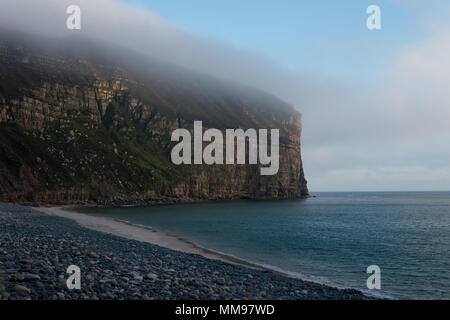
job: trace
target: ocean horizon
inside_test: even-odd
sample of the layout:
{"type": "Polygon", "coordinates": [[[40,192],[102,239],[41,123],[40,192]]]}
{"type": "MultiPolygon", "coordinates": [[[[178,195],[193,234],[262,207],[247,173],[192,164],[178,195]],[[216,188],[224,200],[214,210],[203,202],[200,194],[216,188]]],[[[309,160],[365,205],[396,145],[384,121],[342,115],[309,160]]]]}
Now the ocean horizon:
{"type": "Polygon", "coordinates": [[[77,208],[76,211],[99,216],[109,217],[175,235],[192,242],[201,247],[304,279],[342,288],[354,288],[373,295],[398,299],[450,299],[450,277],[448,271],[450,264],[450,191],[427,191],[422,192],[312,192],[309,198],[297,201],[251,201],[217,202],[194,204],[164,205],[149,207],[89,208],[77,208]],[[379,266],[381,271],[381,290],[367,290],[366,282],[370,275],[365,272],[370,265],[379,266]]]}

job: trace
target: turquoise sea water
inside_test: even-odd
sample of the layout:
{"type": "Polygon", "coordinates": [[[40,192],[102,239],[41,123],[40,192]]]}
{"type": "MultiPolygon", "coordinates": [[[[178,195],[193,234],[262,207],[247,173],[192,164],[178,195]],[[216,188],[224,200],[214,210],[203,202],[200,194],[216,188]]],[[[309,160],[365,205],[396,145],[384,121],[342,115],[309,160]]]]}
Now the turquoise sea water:
{"type": "Polygon", "coordinates": [[[378,265],[381,269],[381,289],[377,293],[400,299],[450,299],[450,192],[420,193],[317,193],[307,200],[287,202],[248,202],[214,203],[145,207],[130,207],[106,209],[93,208],[77,210],[86,213],[110,217],[150,227],[186,238],[201,246],[238,257],[242,259],[284,270],[312,280],[344,287],[365,289],[368,276],[366,270],[369,265],[378,265]]]}

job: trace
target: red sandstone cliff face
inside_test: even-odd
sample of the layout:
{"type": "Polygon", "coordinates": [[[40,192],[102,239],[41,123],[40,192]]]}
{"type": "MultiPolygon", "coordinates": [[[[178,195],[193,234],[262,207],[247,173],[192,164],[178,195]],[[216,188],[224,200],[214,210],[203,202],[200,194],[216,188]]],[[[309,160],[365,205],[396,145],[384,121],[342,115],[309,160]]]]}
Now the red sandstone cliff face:
{"type": "Polygon", "coordinates": [[[0,80],[0,201],[19,202],[41,202],[62,203],[92,200],[112,204],[134,203],[141,204],[212,200],[249,199],[295,199],[307,196],[308,192],[301,159],[301,115],[293,109],[270,96],[257,93],[246,94],[229,87],[209,93],[205,84],[211,79],[199,80],[195,74],[194,85],[162,75],[159,71],[144,79],[118,68],[109,68],[81,59],[69,60],[40,55],[23,49],[18,50],[0,41],[0,67],[3,71],[0,80]],[[170,133],[180,127],[192,129],[193,120],[202,120],[205,126],[221,129],[231,128],[280,129],[280,165],[278,175],[261,177],[258,165],[174,166],[170,161],[170,133]],[[203,85],[206,89],[197,91],[203,85]]]}

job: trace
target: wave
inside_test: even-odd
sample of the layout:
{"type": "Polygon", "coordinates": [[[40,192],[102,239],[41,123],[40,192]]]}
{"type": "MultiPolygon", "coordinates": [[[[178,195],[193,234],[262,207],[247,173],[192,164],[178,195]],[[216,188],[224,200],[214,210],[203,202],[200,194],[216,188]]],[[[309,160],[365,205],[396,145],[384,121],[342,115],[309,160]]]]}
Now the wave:
{"type": "Polygon", "coordinates": [[[139,224],[133,223],[129,221],[120,219],[112,219],[115,221],[127,224],[129,225],[138,227],[150,230],[154,230],[153,227],[146,225],[139,224]]]}

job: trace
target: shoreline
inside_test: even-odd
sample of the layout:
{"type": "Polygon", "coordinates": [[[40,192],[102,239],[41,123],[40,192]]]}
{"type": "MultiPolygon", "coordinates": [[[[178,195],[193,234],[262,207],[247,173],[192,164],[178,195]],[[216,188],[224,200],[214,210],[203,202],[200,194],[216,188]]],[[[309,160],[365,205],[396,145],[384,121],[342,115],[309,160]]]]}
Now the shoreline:
{"type": "Polygon", "coordinates": [[[120,197],[111,199],[87,200],[82,200],[52,201],[16,201],[0,199],[0,203],[6,203],[37,208],[46,208],[55,207],[59,208],[82,207],[103,207],[107,208],[124,207],[147,206],[173,205],[188,204],[196,204],[216,202],[223,203],[238,201],[252,201],[256,202],[265,201],[271,201],[275,202],[286,201],[300,201],[316,197],[309,193],[301,196],[289,198],[278,199],[259,197],[252,198],[248,197],[237,197],[223,198],[219,197],[206,199],[202,198],[191,198],[163,196],[154,198],[134,198],[120,197]]]}
{"type": "Polygon", "coordinates": [[[128,222],[111,218],[102,217],[98,217],[74,211],[72,206],[60,206],[58,207],[38,207],[34,209],[50,216],[56,216],[66,218],[73,220],[82,226],[93,230],[121,237],[126,239],[138,241],[189,254],[196,254],[212,260],[216,260],[242,266],[256,270],[272,272],[287,277],[296,278],[292,275],[261,266],[229,255],[201,247],[186,239],[160,231],[143,226],[136,225],[128,222]]]}
{"type": "Polygon", "coordinates": [[[229,254],[223,253],[206,248],[200,246],[191,241],[175,235],[141,225],[137,225],[127,221],[104,217],[98,217],[75,211],[76,207],[70,205],[65,206],[47,207],[38,207],[34,209],[50,216],[54,216],[66,218],[73,220],[81,226],[92,230],[118,236],[130,240],[134,240],[154,245],[168,249],[184,253],[198,255],[208,259],[245,267],[251,269],[271,273],[285,277],[313,283],[322,286],[326,286],[333,287],[339,290],[356,290],[369,297],[385,299],[393,299],[389,297],[382,295],[378,296],[362,290],[349,287],[340,286],[336,284],[320,282],[295,273],[276,269],[277,267],[265,266],[236,257],[229,254]]]}
{"type": "Polygon", "coordinates": [[[0,251],[0,300],[114,300],[118,299],[133,300],[357,300],[368,300],[381,299],[360,290],[333,286],[296,277],[203,248],[183,239],[147,228],[133,225],[106,217],[97,217],[71,211],[67,207],[33,208],[0,203],[0,236],[2,240],[0,251]],[[82,272],[82,287],[78,290],[68,290],[66,280],[67,267],[72,265],[78,266],[82,272]]]}

